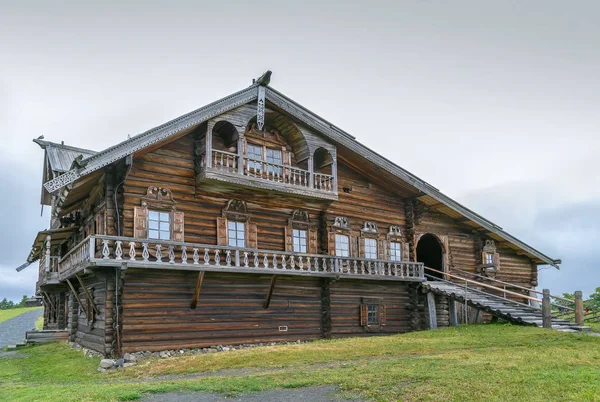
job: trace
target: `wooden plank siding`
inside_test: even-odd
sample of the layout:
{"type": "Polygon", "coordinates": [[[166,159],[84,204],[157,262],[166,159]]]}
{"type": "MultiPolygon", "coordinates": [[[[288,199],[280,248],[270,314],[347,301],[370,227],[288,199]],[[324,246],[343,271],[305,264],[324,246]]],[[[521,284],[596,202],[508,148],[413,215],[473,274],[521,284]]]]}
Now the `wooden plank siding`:
{"type": "MultiPolygon", "coordinates": [[[[111,354],[112,348],[114,330],[112,328],[112,309],[107,309],[107,274],[100,272],[82,277],[83,282],[93,298],[95,305],[99,313],[94,315],[94,320],[90,325],[84,312],[79,313],[79,308],[75,311],[71,312],[76,317],[77,321],[75,337],[76,342],[88,348],[104,354],[111,354]]],[[[85,293],[81,287],[77,286],[78,295],[84,306],[78,306],[84,309],[88,302],[85,293]]]]}
{"type": "Polygon", "coordinates": [[[400,282],[384,283],[385,284],[354,280],[340,280],[333,282],[330,286],[331,310],[332,329],[331,333],[333,338],[349,336],[367,336],[396,333],[402,333],[411,331],[410,316],[408,309],[410,302],[407,283],[400,282]],[[386,310],[386,321],[384,326],[371,332],[361,326],[359,310],[363,298],[380,298],[386,310]]]}
{"type": "Polygon", "coordinates": [[[206,272],[196,309],[190,308],[195,288],[197,274],[183,271],[130,269],[124,277],[123,308],[123,352],[205,347],[221,344],[234,344],[318,339],[321,335],[321,319],[320,278],[279,277],[268,309],[262,307],[271,282],[271,276],[264,275],[231,274],[206,272]],[[287,331],[280,331],[279,326],[287,326],[287,331]]]}

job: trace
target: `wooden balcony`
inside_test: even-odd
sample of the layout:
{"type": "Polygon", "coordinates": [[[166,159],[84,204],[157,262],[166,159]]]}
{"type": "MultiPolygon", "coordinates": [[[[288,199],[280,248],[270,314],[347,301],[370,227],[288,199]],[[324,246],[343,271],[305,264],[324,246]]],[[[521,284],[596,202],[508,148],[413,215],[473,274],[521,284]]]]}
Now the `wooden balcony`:
{"type": "Polygon", "coordinates": [[[337,185],[335,175],[313,172],[292,166],[266,162],[262,160],[255,159],[224,151],[212,149],[207,159],[206,154],[202,155],[200,165],[199,181],[210,180],[223,181],[251,187],[277,191],[330,200],[338,200],[337,185]]]}
{"type": "Polygon", "coordinates": [[[362,279],[367,280],[387,280],[421,282],[425,280],[423,264],[415,262],[382,260],[296,253],[168,241],[109,236],[90,236],[74,248],[59,261],[59,278],[63,280],[88,267],[94,266],[119,267],[123,266],[153,269],[169,269],[202,271],[307,276],[362,279]]]}
{"type": "Polygon", "coordinates": [[[44,253],[42,253],[39,260],[38,276],[38,280],[36,284],[36,290],[40,291],[40,286],[51,285],[56,285],[60,284],[58,271],[59,271],[59,256],[48,256],[44,253]]]}

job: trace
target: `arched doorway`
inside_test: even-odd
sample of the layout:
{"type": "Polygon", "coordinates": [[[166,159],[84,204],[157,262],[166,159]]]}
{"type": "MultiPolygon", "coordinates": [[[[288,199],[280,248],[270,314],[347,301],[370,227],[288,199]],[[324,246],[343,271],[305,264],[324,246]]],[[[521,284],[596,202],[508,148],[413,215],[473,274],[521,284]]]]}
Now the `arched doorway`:
{"type": "MultiPolygon", "coordinates": [[[[440,242],[436,236],[431,234],[425,234],[418,241],[416,253],[418,262],[423,262],[425,266],[443,272],[444,270],[443,256],[444,252],[440,243],[440,242]]],[[[443,274],[427,270],[425,270],[425,274],[431,275],[437,278],[443,278],[443,274]]]]}

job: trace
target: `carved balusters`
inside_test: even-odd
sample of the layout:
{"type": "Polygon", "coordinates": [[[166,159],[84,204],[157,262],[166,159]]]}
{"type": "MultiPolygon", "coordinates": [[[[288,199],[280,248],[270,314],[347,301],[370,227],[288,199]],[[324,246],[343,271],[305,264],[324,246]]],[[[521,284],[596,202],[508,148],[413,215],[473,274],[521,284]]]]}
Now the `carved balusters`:
{"type": "Polygon", "coordinates": [[[257,268],[259,267],[259,261],[258,252],[254,252],[253,254],[254,258],[253,264],[254,262],[254,267],[257,268]]]}
{"type": "Polygon", "coordinates": [[[184,244],[184,246],[182,246],[181,256],[181,260],[182,264],[187,264],[187,258],[188,260],[187,253],[187,248],[184,244]]]}
{"type": "Polygon", "coordinates": [[[243,254],[244,254],[244,260],[243,258],[244,266],[245,268],[249,268],[249,253],[245,251],[243,254]]]}
{"type": "Polygon", "coordinates": [[[174,247],[173,245],[169,245],[168,250],[169,250],[168,254],[169,258],[169,262],[170,264],[174,264],[175,262],[175,254],[174,247]]]}
{"type": "Polygon", "coordinates": [[[109,259],[110,253],[110,251],[107,239],[103,239],[102,242],[103,246],[102,251],[103,259],[109,259]]]}
{"type": "Polygon", "coordinates": [[[263,258],[263,267],[268,269],[269,267],[269,263],[267,253],[264,253],[263,258]]]}
{"type": "Polygon", "coordinates": [[[221,259],[220,254],[220,250],[216,248],[214,256],[215,265],[218,266],[220,265],[220,261],[221,259]]]}
{"type": "Polygon", "coordinates": [[[285,255],[282,255],[282,269],[284,269],[284,271],[287,267],[286,259],[285,255]]]}
{"type": "Polygon", "coordinates": [[[162,247],[160,244],[156,244],[155,249],[156,247],[156,254],[155,252],[156,261],[158,262],[162,262],[162,247]]]}
{"type": "Polygon", "coordinates": [[[209,265],[210,263],[210,257],[209,250],[210,249],[206,248],[204,250],[204,265],[209,265]]]}
{"type": "Polygon", "coordinates": [[[148,247],[149,249],[149,245],[147,242],[143,242],[142,245],[142,253],[143,261],[145,262],[149,261],[149,252],[148,247]]]}
{"type": "Polygon", "coordinates": [[[193,249],[193,263],[194,265],[198,265],[199,263],[199,249],[195,247],[193,249]]]}
{"type": "Polygon", "coordinates": [[[122,241],[118,240],[115,243],[115,259],[118,260],[122,260],[123,251],[122,248],[122,241]]]}
{"type": "Polygon", "coordinates": [[[231,266],[231,260],[232,262],[231,255],[231,250],[227,250],[226,253],[226,266],[229,267],[231,266]]]}
{"type": "Polygon", "coordinates": [[[296,263],[295,262],[294,255],[291,255],[289,260],[290,266],[290,267],[293,271],[295,268],[296,263]]]}
{"type": "Polygon", "coordinates": [[[136,253],[136,243],[134,242],[130,242],[129,245],[129,260],[131,261],[135,261],[136,253]]]}

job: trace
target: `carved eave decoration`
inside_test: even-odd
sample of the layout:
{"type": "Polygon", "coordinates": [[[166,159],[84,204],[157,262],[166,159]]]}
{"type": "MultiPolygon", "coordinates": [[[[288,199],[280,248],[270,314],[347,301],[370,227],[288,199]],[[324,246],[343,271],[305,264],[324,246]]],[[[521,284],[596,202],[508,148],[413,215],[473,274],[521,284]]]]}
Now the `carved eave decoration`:
{"type": "Polygon", "coordinates": [[[141,206],[144,207],[172,211],[176,211],[176,203],[173,198],[171,190],[167,188],[163,188],[152,186],[147,188],[147,192],[145,196],[141,197],[141,206]]]}
{"type": "Polygon", "coordinates": [[[368,221],[364,222],[363,227],[361,230],[361,237],[364,238],[377,238],[379,233],[378,231],[378,227],[376,223],[371,221],[368,221]]]}
{"type": "Polygon", "coordinates": [[[297,209],[292,212],[291,216],[288,220],[288,225],[290,228],[303,229],[308,229],[315,226],[311,224],[308,212],[301,209],[297,209]]]}
{"type": "Polygon", "coordinates": [[[403,235],[401,227],[397,225],[391,225],[387,234],[387,239],[390,240],[401,240],[403,239],[403,235]]]}
{"type": "Polygon", "coordinates": [[[222,211],[222,217],[225,218],[238,221],[246,222],[250,220],[250,215],[248,211],[247,205],[245,201],[232,199],[228,201],[225,207],[222,211]]]}
{"type": "Polygon", "coordinates": [[[258,130],[256,123],[252,123],[250,127],[244,134],[251,142],[260,142],[265,144],[269,144],[279,146],[286,147],[287,150],[292,150],[284,139],[283,139],[278,131],[274,129],[270,129],[258,130]]]}
{"type": "Polygon", "coordinates": [[[494,254],[496,253],[496,248],[495,241],[493,240],[486,240],[485,242],[485,246],[483,247],[483,251],[487,253],[494,254]]]}

